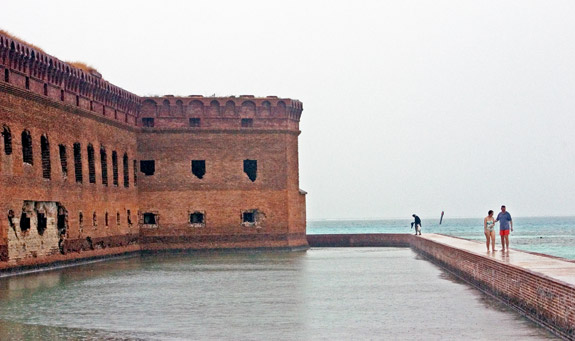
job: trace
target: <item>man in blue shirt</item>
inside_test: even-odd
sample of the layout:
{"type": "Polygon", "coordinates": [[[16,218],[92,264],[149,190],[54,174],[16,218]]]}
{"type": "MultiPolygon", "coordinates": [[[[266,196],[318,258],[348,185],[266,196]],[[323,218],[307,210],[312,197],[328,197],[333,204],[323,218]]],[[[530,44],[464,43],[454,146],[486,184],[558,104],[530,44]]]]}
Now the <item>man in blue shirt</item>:
{"type": "Polygon", "coordinates": [[[501,211],[498,215],[496,221],[500,223],[500,232],[502,248],[502,251],[509,251],[509,235],[512,230],[513,232],[513,224],[512,219],[510,213],[506,211],[506,205],[501,206],[501,211]]]}

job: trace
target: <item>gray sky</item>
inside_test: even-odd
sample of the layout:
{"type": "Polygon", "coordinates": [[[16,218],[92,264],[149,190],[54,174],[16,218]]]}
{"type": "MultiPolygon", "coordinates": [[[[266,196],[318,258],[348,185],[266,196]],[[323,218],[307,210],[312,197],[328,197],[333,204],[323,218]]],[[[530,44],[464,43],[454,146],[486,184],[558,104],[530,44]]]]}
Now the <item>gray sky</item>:
{"type": "Polygon", "coordinates": [[[488,208],[496,211],[503,202],[514,216],[575,215],[575,31],[575,1],[467,1],[463,0],[443,1],[311,1],[96,1],[86,8],[83,1],[22,1],[3,2],[0,14],[0,27],[38,46],[65,61],[83,61],[97,68],[108,81],[140,95],[274,95],[299,99],[304,103],[300,140],[300,187],[307,191],[307,219],[409,217],[414,212],[425,218],[438,217],[443,209],[448,217],[484,217],[488,208]]]}

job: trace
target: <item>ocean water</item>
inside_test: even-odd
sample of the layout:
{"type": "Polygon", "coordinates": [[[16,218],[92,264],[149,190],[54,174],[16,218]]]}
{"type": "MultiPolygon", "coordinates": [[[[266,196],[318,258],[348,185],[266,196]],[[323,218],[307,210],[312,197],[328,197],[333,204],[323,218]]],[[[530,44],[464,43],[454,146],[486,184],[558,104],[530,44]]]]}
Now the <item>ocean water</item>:
{"type": "Polygon", "coordinates": [[[457,340],[534,340],[555,339],[547,331],[537,326],[503,304],[461,282],[438,267],[422,258],[409,248],[313,248],[304,252],[212,252],[142,256],[96,263],[33,274],[0,278],[0,340],[457,340]]]}
{"type": "MultiPolygon", "coordinates": [[[[575,217],[513,217],[514,230],[510,237],[510,248],[550,255],[575,260],[575,217]]],[[[307,234],[345,234],[368,233],[415,233],[410,227],[410,223],[414,219],[398,219],[394,220],[327,220],[307,221],[307,234]]],[[[422,216],[422,233],[439,233],[472,240],[485,241],[483,230],[483,216],[476,219],[451,219],[445,216],[440,226],[439,219],[426,219],[422,216]]],[[[501,248],[500,239],[496,231],[496,247],[501,248]]],[[[498,232],[498,224],[495,228],[498,232]]]]}

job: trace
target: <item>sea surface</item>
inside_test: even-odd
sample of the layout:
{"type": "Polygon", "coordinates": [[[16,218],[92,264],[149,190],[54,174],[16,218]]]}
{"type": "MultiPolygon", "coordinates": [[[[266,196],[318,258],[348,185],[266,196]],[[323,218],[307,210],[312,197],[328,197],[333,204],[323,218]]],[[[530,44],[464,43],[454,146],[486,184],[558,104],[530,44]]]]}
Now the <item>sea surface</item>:
{"type": "MultiPolygon", "coordinates": [[[[513,217],[514,230],[510,237],[510,248],[550,255],[575,260],[575,217],[513,217]]],[[[396,220],[327,220],[307,221],[307,234],[345,234],[368,233],[415,233],[410,227],[410,223],[414,219],[400,219],[396,220]]],[[[439,233],[477,241],[485,241],[485,236],[483,232],[483,216],[476,219],[451,219],[445,216],[440,226],[439,219],[426,219],[422,216],[422,233],[439,233]]],[[[496,228],[496,247],[501,247],[497,223],[496,228]]]]}
{"type": "Polygon", "coordinates": [[[490,340],[534,340],[555,339],[552,335],[498,301],[461,282],[433,264],[423,259],[409,248],[314,248],[301,252],[213,252],[147,255],[101,262],[31,274],[0,278],[0,340],[490,340]]]}

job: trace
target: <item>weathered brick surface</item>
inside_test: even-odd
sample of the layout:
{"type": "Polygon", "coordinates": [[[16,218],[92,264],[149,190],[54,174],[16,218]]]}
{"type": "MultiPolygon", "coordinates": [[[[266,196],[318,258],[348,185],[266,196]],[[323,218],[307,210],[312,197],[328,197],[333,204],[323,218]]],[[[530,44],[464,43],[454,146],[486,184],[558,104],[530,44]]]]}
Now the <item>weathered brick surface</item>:
{"type": "Polygon", "coordinates": [[[299,189],[297,143],[302,105],[299,101],[271,96],[263,98],[248,97],[206,98],[201,96],[141,98],[103,80],[97,72],[79,69],[0,33],[0,133],[6,128],[11,134],[11,152],[5,149],[4,137],[0,137],[0,268],[26,266],[137,249],[270,247],[295,248],[308,246],[305,236],[305,196],[299,189]],[[191,160],[204,160],[207,168],[202,180],[191,172],[191,160]],[[139,160],[155,160],[156,173],[147,177],[139,169],[139,160]],[[244,171],[244,160],[257,160],[257,175],[253,182],[244,171]],[[22,132],[30,133],[32,162],[27,161],[22,132]],[[39,216],[47,207],[49,212],[45,231],[38,230],[39,216]],[[158,219],[156,225],[144,224],[144,213],[154,213],[158,219]],[[202,223],[190,223],[190,214],[204,214],[202,223]],[[65,148],[67,172],[63,169],[60,153],[61,145],[65,148]],[[246,224],[244,212],[254,212],[255,222],[246,224]],[[79,144],[81,161],[75,163],[75,144],[79,144]],[[58,212],[66,212],[60,223],[66,227],[58,227],[58,212]],[[49,155],[42,147],[41,139],[47,139],[49,155]],[[30,220],[30,229],[24,229],[27,216],[30,220]],[[105,155],[105,169],[100,155],[105,155]]]}
{"type": "Polygon", "coordinates": [[[423,254],[431,260],[448,269],[483,290],[499,297],[532,318],[566,339],[575,339],[575,287],[568,284],[531,271],[526,268],[521,268],[463,250],[438,243],[422,238],[411,238],[411,247],[423,254]]]}

